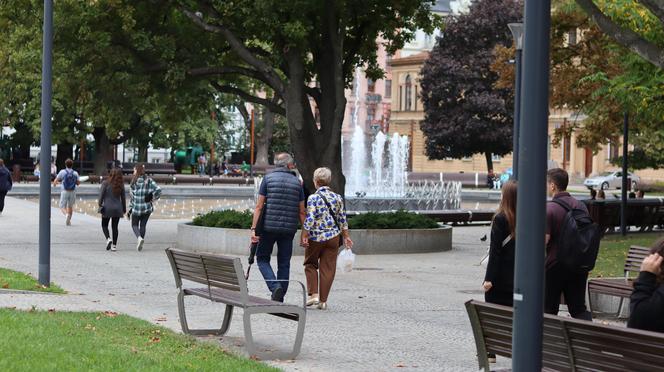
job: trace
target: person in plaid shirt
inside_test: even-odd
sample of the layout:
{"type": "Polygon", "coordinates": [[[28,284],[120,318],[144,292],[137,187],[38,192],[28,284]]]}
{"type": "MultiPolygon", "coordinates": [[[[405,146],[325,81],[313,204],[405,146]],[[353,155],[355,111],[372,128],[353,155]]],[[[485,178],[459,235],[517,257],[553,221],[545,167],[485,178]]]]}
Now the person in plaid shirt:
{"type": "Polygon", "coordinates": [[[137,239],[137,250],[141,252],[143,245],[146,232],[146,226],[149,218],[153,210],[153,202],[161,197],[161,190],[154,180],[145,175],[144,164],[139,164],[134,167],[133,178],[130,185],[130,205],[128,215],[131,220],[132,228],[137,239]]]}

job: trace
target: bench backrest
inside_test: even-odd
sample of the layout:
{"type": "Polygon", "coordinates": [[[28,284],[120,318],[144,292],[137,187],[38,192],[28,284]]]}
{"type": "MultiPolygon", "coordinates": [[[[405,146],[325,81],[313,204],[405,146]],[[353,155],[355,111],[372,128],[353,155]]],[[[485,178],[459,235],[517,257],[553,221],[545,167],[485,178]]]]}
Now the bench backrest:
{"type": "MultiPolygon", "coordinates": [[[[511,307],[498,305],[471,300],[466,303],[466,307],[474,334],[478,356],[479,366],[487,371],[490,370],[486,357],[486,353],[494,353],[508,358],[512,358],[512,324],[513,312],[511,307]]],[[[568,348],[564,331],[551,316],[545,316],[543,330],[543,367],[559,371],[573,370],[570,360],[570,349],[568,348]]]]}
{"type": "Polygon", "coordinates": [[[240,292],[245,300],[247,297],[247,285],[239,258],[228,257],[224,256],[209,254],[189,252],[168,248],[166,252],[172,267],[177,287],[182,288],[182,280],[186,280],[202,284],[208,286],[208,292],[213,288],[220,288],[228,290],[240,292]]]}
{"type": "MultiPolygon", "coordinates": [[[[660,333],[604,325],[575,319],[544,314],[542,367],[557,370],[596,370],[613,372],[625,371],[654,370],[664,365],[664,334],[660,333]]],[[[489,370],[488,363],[483,365],[482,360],[487,361],[482,356],[489,352],[511,358],[511,344],[513,308],[471,300],[466,303],[477,346],[480,367],[489,370]]]]}
{"type": "Polygon", "coordinates": [[[640,273],[640,267],[643,261],[649,254],[649,248],[640,246],[630,246],[625,262],[624,269],[624,273],[626,277],[631,273],[640,273]]]}

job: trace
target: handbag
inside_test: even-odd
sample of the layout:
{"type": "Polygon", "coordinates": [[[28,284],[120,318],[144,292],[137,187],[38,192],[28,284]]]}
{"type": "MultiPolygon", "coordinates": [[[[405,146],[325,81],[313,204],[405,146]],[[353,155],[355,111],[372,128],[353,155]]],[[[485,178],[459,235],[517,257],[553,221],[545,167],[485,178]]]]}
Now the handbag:
{"type": "Polygon", "coordinates": [[[338,222],[333,212],[330,204],[323,194],[319,194],[319,195],[323,200],[327,208],[329,213],[332,217],[336,225],[340,232],[339,237],[339,247],[343,246],[344,245],[343,232],[342,228],[338,222]]]}

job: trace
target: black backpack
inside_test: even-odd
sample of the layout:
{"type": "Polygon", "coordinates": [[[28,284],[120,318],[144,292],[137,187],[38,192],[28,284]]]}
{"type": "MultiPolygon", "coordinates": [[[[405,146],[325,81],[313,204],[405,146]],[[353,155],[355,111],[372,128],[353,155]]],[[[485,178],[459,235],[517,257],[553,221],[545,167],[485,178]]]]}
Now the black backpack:
{"type": "Polygon", "coordinates": [[[572,208],[562,201],[557,199],[551,201],[562,207],[567,212],[560,226],[559,232],[555,242],[558,248],[556,259],[561,264],[567,269],[576,272],[589,272],[594,268],[599,249],[600,241],[600,231],[599,227],[592,219],[586,210],[578,208],[572,208]]]}

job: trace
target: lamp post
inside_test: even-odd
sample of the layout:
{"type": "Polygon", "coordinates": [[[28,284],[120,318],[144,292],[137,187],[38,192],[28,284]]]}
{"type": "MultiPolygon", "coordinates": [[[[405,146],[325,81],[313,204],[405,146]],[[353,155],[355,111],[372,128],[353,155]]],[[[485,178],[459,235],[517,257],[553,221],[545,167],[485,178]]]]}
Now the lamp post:
{"type": "Polygon", "coordinates": [[[519,167],[520,186],[517,208],[515,274],[513,300],[514,308],[512,350],[513,350],[512,369],[516,372],[528,372],[542,370],[543,311],[545,230],[546,220],[546,183],[547,155],[548,102],[550,57],[549,53],[550,39],[551,0],[525,1],[523,71],[522,114],[519,120],[528,125],[520,126],[519,167]]]}
{"type": "Polygon", "coordinates": [[[516,51],[515,60],[515,83],[514,94],[513,135],[513,164],[512,168],[513,172],[512,177],[514,180],[518,180],[518,162],[520,121],[521,99],[521,76],[522,66],[523,34],[523,23],[510,23],[508,26],[514,38],[516,51]]]}
{"type": "Polygon", "coordinates": [[[41,115],[40,170],[39,229],[39,283],[44,286],[50,286],[50,250],[51,234],[50,227],[51,209],[50,200],[51,196],[50,173],[51,156],[52,112],[52,57],[53,35],[53,0],[44,0],[43,46],[42,67],[41,115]]]}

